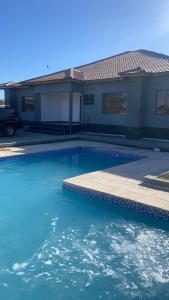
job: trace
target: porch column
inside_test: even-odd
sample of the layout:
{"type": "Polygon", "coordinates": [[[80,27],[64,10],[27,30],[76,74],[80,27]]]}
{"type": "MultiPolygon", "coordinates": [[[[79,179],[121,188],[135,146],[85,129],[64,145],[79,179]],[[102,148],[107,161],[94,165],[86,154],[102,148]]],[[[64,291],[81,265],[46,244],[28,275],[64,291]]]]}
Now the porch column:
{"type": "Polygon", "coordinates": [[[41,120],[41,95],[40,93],[36,93],[34,94],[35,100],[35,121],[40,122],[41,120]]]}
{"type": "Polygon", "coordinates": [[[73,92],[70,92],[69,95],[69,133],[71,136],[72,132],[72,122],[73,108],[73,92]]]}

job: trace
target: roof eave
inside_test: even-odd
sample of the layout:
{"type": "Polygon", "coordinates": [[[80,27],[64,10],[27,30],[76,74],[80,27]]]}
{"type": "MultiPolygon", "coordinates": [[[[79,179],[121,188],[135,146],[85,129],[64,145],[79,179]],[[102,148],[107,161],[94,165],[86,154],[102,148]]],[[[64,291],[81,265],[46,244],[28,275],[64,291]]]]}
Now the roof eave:
{"type": "MultiPolygon", "coordinates": [[[[119,76],[111,78],[97,79],[85,80],[85,83],[93,82],[108,81],[120,81],[126,79],[128,79],[132,77],[132,78],[135,77],[141,77],[146,76],[144,75],[146,74],[133,74],[135,75],[131,75],[119,76]]],[[[151,75],[147,73],[146,75],[148,76],[149,76],[151,75]]]]}
{"type": "Polygon", "coordinates": [[[65,82],[72,82],[72,81],[74,82],[83,83],[83,80],[76,79],[72,78],[68,78],[66,79],[50,80],[46,81],[28,82],[24,81],[26,82],[19,83],[15,85],[8,85],[8,86],[5,84],[0,84],[0,89],[8,89],[17,88],[21,88],[25,87],[24,88],[37,85],[50,84],[65,82]]]}
{"type": "Polygon", "coordinates": [[[15,88],[19,88],[21,86],[19,85],[10,85],[0,84],[0,90],[11,89],[15,88]]]}
{"type": "Polygon", "coordinates": [[[73,81],[81,83],[84,81],[82,80],[71,78],[67,78],[65,79],[50,80],[42,81],[30,82],[26,82],[26,81],[21,83],[21,87],[26,86],[42,85],[45,84],[62,83],[60,82],[69,82],[73,81]]]}
{"type": "Polygon", "coordinates": [[[137,74],[130,74],[122,75],[117,77],[111,78],[95,79],[85,80],[81,80],[73,78],[62,79],[54,80],[43,81],[35,82],[26,82],[18,83],[14,85],[12,85],[0,84],[0,90],[10,89],[17,88],[24,88],[37,85],[50,84],[65,82],[69,82],[88,83],[94,82],[109,81],[120,81],[125,79],[142,77],[157,76],[162,76],[169,75],[169,71],[166,71],[162,72],[148,72],[137,74]]]}

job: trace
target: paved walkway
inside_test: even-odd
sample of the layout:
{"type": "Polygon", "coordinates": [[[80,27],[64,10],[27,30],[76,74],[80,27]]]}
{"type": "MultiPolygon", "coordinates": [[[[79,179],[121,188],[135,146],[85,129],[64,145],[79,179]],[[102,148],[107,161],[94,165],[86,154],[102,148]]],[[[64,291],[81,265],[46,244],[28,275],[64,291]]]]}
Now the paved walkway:
{"type": "Polygon", "coordinates": [[[51,143],[67,141],[76,140],[82,140],[100,142],[118,145],[135,147],[138,148],[148,149],[159,148],[162,150],[167,151],[169,152],[169,140],[146,139],[132,140],[134,139],[128,139],[122,136],[118,136],[109,134],[84,133],[82,132],[78,134],[68,135],[56,135],[31,132],[27,132],[22,129],[18,130],[15,136],[11,138],[5,137],[0,137],[0,147],[11,146],[21,146],[46,143],[51,143]]]}
{"type": "Polygon", "coordinates": [[[63,141],[67,141],[74,140],[78,138],[76,135],[56,135],[40,133],[30,132],[25,131],[22,129],[17,131],[15,136],[13,137],[0,137],[0,147],[24,146],[27,145],[34,145],[44,143],[53,143],[63,141]]]}

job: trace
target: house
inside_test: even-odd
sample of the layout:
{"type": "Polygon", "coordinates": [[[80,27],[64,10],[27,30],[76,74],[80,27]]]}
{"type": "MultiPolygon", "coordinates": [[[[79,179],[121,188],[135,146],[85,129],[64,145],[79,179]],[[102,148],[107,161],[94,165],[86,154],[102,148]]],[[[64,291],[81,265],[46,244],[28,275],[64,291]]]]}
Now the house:
{"type": "Polygon", "coordinates": [[[138,50],[123,53],[81,66],[42,76],[16,83],[12,82],[5,83],[0,85],[0,89],[4,89],[6,104],[12,105],[18,112],[23,121],[31,123],[44,123],[69,124],[70,132],[75,124],[80,124],[81,130],[99,132],[118,134],[123,134],[133,138],[146,137],[165,138],[169,139],[169,56],[145,50],[138,50]]]}

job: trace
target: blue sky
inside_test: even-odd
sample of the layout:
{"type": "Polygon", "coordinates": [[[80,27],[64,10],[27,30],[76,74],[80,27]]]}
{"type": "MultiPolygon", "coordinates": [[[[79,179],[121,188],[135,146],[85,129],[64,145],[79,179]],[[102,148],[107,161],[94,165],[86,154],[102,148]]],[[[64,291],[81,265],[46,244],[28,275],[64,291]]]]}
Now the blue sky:
{"type": "Polygon", "coordinates": [[[0,0],[0,82],[4,82],[12,80],[17,81],[53,72],[62,69],[75,66],[116,54],[127,50],[146,49],[164,53],[169,55],[169,0],[61,0],[0,0]],[[46,68],[48,64],[50,68],[46,68]]]}

